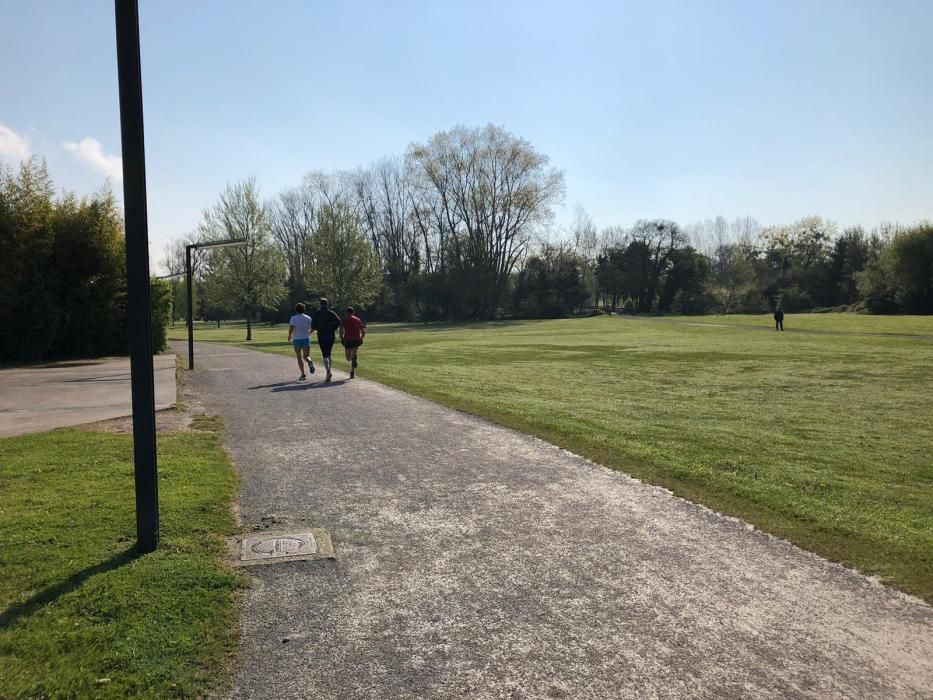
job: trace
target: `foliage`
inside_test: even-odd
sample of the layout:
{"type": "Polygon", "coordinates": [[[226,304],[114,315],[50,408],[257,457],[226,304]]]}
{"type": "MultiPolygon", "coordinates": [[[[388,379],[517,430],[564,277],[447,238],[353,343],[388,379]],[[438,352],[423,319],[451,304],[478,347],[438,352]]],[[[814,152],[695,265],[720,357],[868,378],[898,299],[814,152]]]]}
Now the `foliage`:
{"type": "Polygon", "coordinates": [[[902,308],[909,313],[933,314],[933,222],[924,222],[903,232],[894,238],[888,251],[891,273],[899,281],[898,300],[902,308]]]}
{"type": "Polygon", "coordinates": [[[150,304],[151,310],[152,344],[153,352],[161,352],[167,348],[167,329],[172,320],[173,306],[173,286],[168,281],[152,278],[150,282],[150,304]]]}
{"type": "Polygon", "coordinates": [[[258,188],[254,179],[227,186],[220,195],[213,209],[205,212],[199,229],[202,241],[220,242],[243,239],[245,243],[212,250],[205,263],[204,284],[207,298],[212,304],[225,307],[232,311],[245,313],[247,320],[247,340],[251,339],[253,315],[255,311],[274,308],[286,295],[285,279],[286,273],[284,256],[274,244],[265,208],[260,200],[258,188]]]}
{"type": "MultiPolygon", "coordinates": [[[[286,320],[296,302],[321,293],[339,297],[338,266],[367,272],[374,257],[380,269],[380,281],[347,296],[368,299],[370,317],[391,320],[456,320],[567,315],[589,308],[691,314],[858,308],[881,313],[932,312],[925,234],[907,234],[896,226],[884,225],[868,232],[856,226],[839,233],[836,223],[814,214],[791,223],[763,227],[749,216],[728,220],[721,216],[687,226],[665,219],[639,220],[629,227],[610,225],[600,231],[585,210],[577,205],[568,230],[555,229],[552,212],[563,199],[564,175],[527,141],[493,124],[480,128],[456,127],[409,146],[403,156],[385,158],[366,168],[328,173],[311,171],[299,186],[285,190],[261,208],[284,271],[271,281],[278,290],[262,308],[268,321],[286,320]],[[534,282],[556,274],[547,260],[549,246],[567,246],[573,251],[577,276],[585,294],[569,294],[578,301],[568,308],[564,292],[533,291],[534,282]],[[337,258],[319,243],[341,231],[360,231],[370,246],[354,245],[358,259],[337,258]],[[312,265],[311,254],[327,263],[312,265]]],[[[210,279],[209,270],[196,277],[214,295],[197,303],[201,317],[244,314],[245,305],[227,288],[210,279]]]]}
{"type": "Polygon", "coordinates": [[[581,270],[582,266],[580,258],[574,253],[562,247],[554,246],[544,246],[540,252],[530,257],[516,277],[514,295],[514,304],[517,313],[524,317],[537,318],[560,318],[568,315],[589,297],[581,270]]]}
{"type": "Polygon", "coordinates": [[[0,249],[3,253],[4,271],[0,281],[0,361],[29,361],[65,357],[87,357],[125,353],[127,344],[125,257],[122,215],[111,191],[107,188],[80,200],[68,193],[56,199],[53,184],[43,162],[33,159],[22,164],[18,173],[0,169],[0,249]]]}
{"type": "Polygon", "coordinates": [[[379,263],[367,238],[358,227],[355,217],[344,203],[322,206],[317,227],[307,242],[307,253],[308,265],[305,269],[305,286],[316,296],[326,296],[337,310],[349,305],[365,308],[375,300],[382,286],[382,273],[379,263]]]}

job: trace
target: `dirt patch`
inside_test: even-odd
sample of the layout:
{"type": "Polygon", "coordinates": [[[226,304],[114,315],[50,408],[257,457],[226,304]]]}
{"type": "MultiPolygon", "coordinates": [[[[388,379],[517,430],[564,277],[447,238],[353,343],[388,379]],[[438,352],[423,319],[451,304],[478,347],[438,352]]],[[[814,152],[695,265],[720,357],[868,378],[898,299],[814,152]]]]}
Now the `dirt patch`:
{"type": "MultiPolygon", "coordinates": [[[[173,408],[156,412],[156,433],[177,432],[189,429],[193,417],[190,413],[173,408]]],[[[120,434],[125,433],[130,435],[133,431],[133,420],[131,416],[123,417],[76,426],[75,429],[88,432],[116,433],[120,434]]]]}

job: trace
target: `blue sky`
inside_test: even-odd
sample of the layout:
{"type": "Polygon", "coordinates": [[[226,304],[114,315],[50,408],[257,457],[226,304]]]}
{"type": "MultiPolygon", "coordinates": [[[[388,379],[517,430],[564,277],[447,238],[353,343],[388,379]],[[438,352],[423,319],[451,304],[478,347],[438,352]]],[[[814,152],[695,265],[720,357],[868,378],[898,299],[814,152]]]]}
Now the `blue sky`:
{"type": "MultiPolygon", "coordinates": [[[[152,262],[168,239],[192,229],[225,183],[255,174],[266,196],[299,183],[304,172],[365,165],[455,125],[499,124],[532,142],[566,173],[566,204],[557,222],[569,222],[574,204],[584,205],[600,227],[660,216],[688,223],[708,217],[752,215],[764,224],[788,222],[815,213],[847,225],[933,218],[933,1],[685,2],[376,2],[140,0],[152,262]]],[[[57,184],[79,193],[91,192],[119,167],[119,129],[112,1],[0,0],[0,160],[9,164],[26,152],[45,156],[57,184]]]]}

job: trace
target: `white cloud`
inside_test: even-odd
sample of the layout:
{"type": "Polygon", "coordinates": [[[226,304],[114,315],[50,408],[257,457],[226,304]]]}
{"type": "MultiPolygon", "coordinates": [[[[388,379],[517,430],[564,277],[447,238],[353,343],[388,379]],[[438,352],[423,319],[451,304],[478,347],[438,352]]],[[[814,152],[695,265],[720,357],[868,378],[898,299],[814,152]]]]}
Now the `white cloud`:
{"type": "Polygon", "coordinates": [[[32,153],[28,137],[17,135],[13,130],[1,123],[0,124],[0,159],[6,159],[18,163],[29,158],[32,153]]]}
{"type": "Polygon", "coordinates": [[[122,180],[122,161],[120,156],[105,154],[101,143],[93,138],[87,137],[78,142],[63,142],[63,147],[74,155],[77,160],[85,162],[95,170],[110,178],[117,180],[122,180]]]}

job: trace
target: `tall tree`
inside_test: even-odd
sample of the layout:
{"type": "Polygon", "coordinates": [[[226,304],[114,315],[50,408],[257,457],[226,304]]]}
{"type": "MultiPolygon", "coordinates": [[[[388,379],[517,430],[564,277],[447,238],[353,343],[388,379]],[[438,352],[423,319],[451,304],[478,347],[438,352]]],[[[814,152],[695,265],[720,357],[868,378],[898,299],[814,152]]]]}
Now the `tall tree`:
{"type": "Polygon", "coordinates": [[[59,311],[55,302],[55,290],[48,266],[55,244],[55,189],[44,161],[34,159],[23,162],[17,174],[0,164],[0,249],[3,259],[3,273],[0,277],[0,357],[4,361],[42,358],[50,351],[57,335],[59,311]],[[43,318],[43,324],[22,322],[32,318],[43,318]]]}
{"type": "Polygon", "coordinates": [[[637,257],[639,280],[637,287],[636,307],[640,311],[650,311],[655,303],[662,274],[667,269],[676,250],[687,243],[687,237],[675,222],[667,220],[654,220],[648,221],[640,220],[634,225],[629,233],[631,241],[629,245],[631,257],[637,257]]]}
{"type": "Polygon", "coordinates": [[[413,275],[419,271],[421,264],[421,238],[415,219],[412,191],[401,162],[394,159],[383,159],[367,170],[356,171],[353,178],[353,192],[360,225],[369,237],[385,274],[385,284],[383,297],[380,303],[388,313],[397,318],[405,318],[408,314],[406,295],[413,275]]]}
{"type": "Polygon", "coordinates": [[[539,251],[529,257],[515,279],[514,301],[517,314],[526,317],[553,318],[564,317],[585,301],[589,293],[584,284],[581,267],[581,260],[577,254],[564,245],[545,244],[539,251]]]}
{"type": "Polygon", "coordinates": [[[213,250],[208,259],[205,283],[208,296],[217,304],[246,313],[247,321],[246,340],[252,340],[252,319],[255,311],[274,308],[286,294],[285,280],[286,270],[282,254],[274,244],[267,216],[254,178],[250,178],[242,182],[226,186],[212,210],[205,210],[199,231],[204,241],[216,241],[245,239],[245,244],[213,250]]]}
{"type": "Polygon", "coordinates": [[[563,197],[563,173],[549,166],[548,158],[534,149],[531,144],[496,126],[490,125],[484,128],[469,129],[461,126],[435,135],[427,143],[410,146],[407,158],[420,182],[422,196],[433,201],[424,208],[438,220],[439,254],[443,256],[442,268],[453,268],[454,282],[466,289],[485,291],[472,296],[464,312],[470,316],[493,317],[500,306],[510,275],[524,256],[536,227],[551,218],[553,205],[563,197]]]}
{"type": "Polygon", "coordinates": [[[309,265],[306,269],[306,286],[311,292],[328,297],[335,309],[350,304],[364,308],[373,303],[380,291],[383,280],[379,262],[366,235],[360,230],[356,217],[345,202],[323,205],[319,211],[318,226],[306,245],[309,265]]]}
{"type": "Polygon", "coordinates": [[[303,286],[306,264],[306,250],[307,244],[317,224],[318,205],[314,192],[306,185],[302,187],[284,190],[267,205],[266,209],[272,235],[284,256],[288,273],[288,284],[293,296],[299,296],[304,293],[303,286]]]}
{"type": "Polygon", "coordinates": [[[891,270],[898,280],[901,291],[899,300],[906,311],[914,313],[928,314],[933,313],[933,222],[927,221],[911,227],[894,238],[889,248],[889,255],[891,259],[891,270]]]}
{"type": "MultiPolygon", "coordinates": [[[[589,214],[581,205],[577,205],[574,210],[574,219],[572,231],[574,250],[580,265],[581,279],[584,288],[594,307],[597,305],[597,290],[596,267],[599,250],[599,236],[595,225],[589,214]]],[[[581,305],[585,303],[587,299],[582,299],[581,305]]]]}

